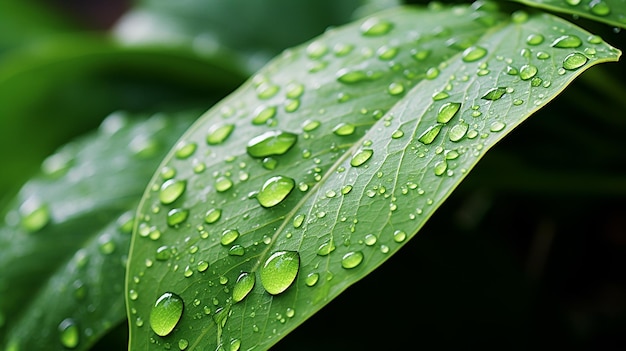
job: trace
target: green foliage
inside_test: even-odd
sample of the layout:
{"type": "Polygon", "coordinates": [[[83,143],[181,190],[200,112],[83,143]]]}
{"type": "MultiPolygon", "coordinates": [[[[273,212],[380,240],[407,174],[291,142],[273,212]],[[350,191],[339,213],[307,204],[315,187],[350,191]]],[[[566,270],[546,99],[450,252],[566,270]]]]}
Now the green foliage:
{"type": "MultiPolygon", "coordinates": [[[[594,65],[617,61],[622,53],[600,38],[617,26],[625,28],[626,9],[621,1],[560,1],[476,2],[472,4],[399,6],[396,1],[284,1],[246,2],[145,0],[136,2],[107,33],[77,34],[77,24],[39,5],[8,1],[0,13],[0,143],[5,166],[0,177],[1,226],[0,285],[0,348],[10,350],[112,349],[128,343],[130,350],[268,349],[315,315],[324,312],[352,286],[388,266],[409,247],[463,187],[540,188],[555,164],[566,174],[571,164],[588,173],[598,153],[616,161],[615,142],[626,124],[613,112],[625,110],[623,83],[612,72],[623,65],[594,65]],[[504,139],[531,115],[539,114],[556,103],[566,111],[582,110],[616,134],[602,138],[571,122],[572,113],[542,116],[550,125],[522,149],[508,150],[504,139]],[[558,147],[576,140],[584,147],[572,156],[551,157],[558,147]],[[559,13],[592,19],[594,34],[561,17],[559,13]],[[542,169],[537,177],[525,164],[530,159],[542,169]]],[[[590,194],[625,194],[623,182],[607,175],[580,176],[590,194]]],[[[406,264],[392,288],[402,294],[416,285],[406,264]]],[[[548,191],[580,192],[580,184],[558,175],[548,191]]],[[[362,297],[378,322],[377,310],[390,308],[370,295],[362,297]]],[[[337,349],[348,346],[331,337],[337,349]]],[[[454,243],[442,248],[454,252],[454,243]]]]}

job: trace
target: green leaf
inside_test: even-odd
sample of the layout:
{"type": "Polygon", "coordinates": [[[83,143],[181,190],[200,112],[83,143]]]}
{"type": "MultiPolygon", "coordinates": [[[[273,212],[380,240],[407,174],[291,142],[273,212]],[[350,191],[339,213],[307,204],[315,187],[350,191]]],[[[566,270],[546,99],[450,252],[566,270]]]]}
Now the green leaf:
{"type": "Polygon", "coordinates": [[[513,0],[527,5],[559,12],[570,14],[587,18],[600,22],[623,28],[626,28],[626,2],[622,0],[595,0],[591,1],[573,0],[513,0]]]}
{"type": "Polygon", "coordinates": [[[228,52],[238,63],[251,68],[251,74],[285,48],[298,44],[320,34],[330,25],[340,25],[349,21],[353,12],[358,8],[362,0],[337,1],[327,0],[306,1],[274,0],[255,2],[243,0],[218,1],[204,0],[174,1],[152,0],[137,1],[137,5],[122,17],[113,30],[117,37],[124,42],[134,45],[156,44],[170,46],[188,47],[200,53],[211,53],[220,52],[224,55],[228,52]]]}
{"type": "MultiPolygon", "coordinates": [[[[616,61],[622,53],[588,33],[554,16],[517,12],[510,16],[489,5],[453,7],[397,8],[330,31],[315,40],[283,53],[234,93],[206,113],[183,137],[160,167],[177,169],[177,176],[167,181],[155,175],[141,202],[128,266],[127,289],[138,292],[138,300],[127,299],[129,318],[152,322],[139,327],[131,323],[131,350],[144,350],[179,346],[183,349],[267,349],[334,298],[387,260],[415,234],[482,157],[484,153],[529,116],[551,100],[585,69],[601,62],[616,61]],[[172,298],[183,304],[182,313],[163,318],[162,301],[172,298]],[[550,45],[564,35],[581,38],[579,46],[566,48],[550,45]]],[[[411,282],[407,270],[407,281],[382,282],[398,290],[411,282]]]]}
{"type": "Polygon", "coordinates": [[[0,348],[15,350],[64,350],[68,348],[86,350],[110,329],[124,320],[124,274],[136,206],[150,176],[166,152],[189,125],[196,114],[190,113],[173,116],[156,115],[149,119],[143,118],[130,119],[126,113],[114,113],[104,121],[98,132],[67,145],[46,160],[42,166],[43,174],[25,184],[4,216],[5,220],[0,228],[0,266],[2,270],[0,277],[0,348]]]}

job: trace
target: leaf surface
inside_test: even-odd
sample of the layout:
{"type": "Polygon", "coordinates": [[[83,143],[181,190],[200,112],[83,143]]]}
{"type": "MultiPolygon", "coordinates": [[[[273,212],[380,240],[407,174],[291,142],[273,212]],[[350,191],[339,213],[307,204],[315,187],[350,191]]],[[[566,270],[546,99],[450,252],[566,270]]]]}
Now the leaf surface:
{"type": "Polygon", "coordinates": [[[570,14],[587,18],[600,22],[623,28],[626,28],[626,1],[622,0],[532,0],[513,0],[527,5],[570,14]]]}
{"type": "MultiPolygon", "coordinates": [[[[139,208],[127,276],[127,296],[132,350],[189,349],[266,349],[396,252],[418,231],[490,147],[554,97],[589,66],[619,59],[620,52],[588,33],[556,17],[544,14],[502,13],[492,5],[405,7],[383,12],[330,31],[315,40],[283,53],[230,96],[210,110],[185,134],[160,167],[177,171],[170,180],[155,174],[139,208]],[[576,46],[551,45],[564,34],[581,39],[576,46]],[[139,327],[133,320],[146,322],[139,327]]],[[[401,295],[406,282],[393,283],[401,295]]]]}
{"type": "Polygon", "coordinates": [[[167,118],[163,115],[133,120],[122,112],[110,115],[102,124],[98,132],[67,145],[46,160],[42,166],[43,174],[25,184],[5,214],[5,220],[0,228],[0,266],[2,270],[0,277],[0,348],[8,350],[86,350],[109,330],[124,320],[124,274],[136,206],[150,176],[164,155],[193,120],[194,113],[181,114],[167,118]]]}

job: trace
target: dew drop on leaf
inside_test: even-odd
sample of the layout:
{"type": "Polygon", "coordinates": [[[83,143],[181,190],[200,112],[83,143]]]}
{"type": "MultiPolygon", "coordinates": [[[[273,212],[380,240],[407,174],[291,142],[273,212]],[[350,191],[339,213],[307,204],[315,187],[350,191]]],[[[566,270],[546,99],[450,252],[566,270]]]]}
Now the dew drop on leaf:
{"type": "Polygon", "coordinates": [[[351,135],[355,132],[356,128],[357,127],[353,124],[349,123],[339,123],[338,125],[333,128],[333,133],[339,136],[346,136],[351,135]]]}
{"type": "Polygon", "coordinates": [[[443,127],[443,124],[435,124],[427,129],[426,131],[422,133],[418,139],[418,141],[419,141],[426,145],[430,144],[433,142],[440,132],[442,127],[443,127]]]}
{"type": "Polygon", "coordinates": [[[521,67],[520,66],[519,74],[521,79],[524,80],[528,80],[532,78],[537,74],[538,70],[536,66],[528,64],[526,64],[521,67]]]}
{"type": "Polygon", "coordinates": [[[305,284],[310,287],[316,285],[319,279],[319,273],[309,273],[305,279],[305,284]]]}
{"type": "Polygon", "coordinates": [[[504,87],[496,87],[498,88],[493,88],[486,92],[481,98],[485,100],[495,101],[496,100],[500,99],[502,96],[506,94],[507,89],[504,87]]]}
{"type": "Polygon", "coordinates": [[[213,209],[209,209],[205,215],[205,223],[209,224],[213,224],[221,218],[222,211],[223,210],[215,208],[211,208],[213,209]]]}
{"type": "Polygon", "coordinates": [[[578,36],[572,35],[564,35],[554,40],[551,45],[552,47],[561,48],[577,48],[581,46],[582,45],[582,41],[578,36]]]}
{"type": "Polygon", "coordinates": [[[283,292],[292,285],[298,273],[300,266],[300,257],[298,252],[294,251],[277,251],[272,254],[264,263],[260,270],[260,276],[261,282],[265,290],[272,295],[276,295],[283,292]]]}
{"type": "Polygon", "coordinates": [[[255,137],[250,140],[247,145],[247,152],[251,157],[260,158],[277,155],[281,155],[287,152],[290,148],[294,146],[297,141],[297,134],[278,130],[273,131],[269,131],[255,137]]]}
{"type": "Polygon", "coordinates": [[[239,276],[233,288],[232,296],[235,303],[242,301],[252,290],[255,284],[255,275],[246,272],[242,272],[239,276]]]}
{"type": "Polygon", "coordinates": [[[541,44],[544,40],[544,36],[540,34],[531,34],[527,37],[526,41],[528,45],[531,45],[535,46],[541,44]]]}
{"type": "Polygon", "coordinates": [[[59,339],[62,345],[66,348],[76,348],[80,340],[79,330],[78,326],[74,320],[70,318],[66,318],[58,325],[59,339]]]}
{"type": "Polygon", "coordinates": [[[488,51],[484,48],[479,46],[471,46],[464,50],[462,56],[462,60],[465,62],[473,62],[478,60],[482,58],[486,55],[488,51]]]}
{"type": "Polygon", "coordinates": [[[210,145],[217,145],[223,143],[230,135],[234,129],[235,126],[232,124],[226,124],[222,125],[215,125],[210,128],[206,138],[206,142],[210,145]]]}
{"type": "Polygon", "coordinates": [[[49,209],[47,205],[43,204],[37,204],[34,206],[30,206],[29,202],[27,202],[21,207],[20,211],[22,215],[21,220],[21,227],[30,232],[36,232],[40,230],[47,225],[51,218],[49,209]]]}
{"type": "Polygon", "coordinates": [[[456,142],[460,140],[464,137],[467,132],[470,126],[466,123],[462,122],[452,127],[449,132],[449,139],[454,142],[456,142]]]}
{"type": "Polygon", "coordinates": [[[170,248],[167,246],[160,246],[156,251],[155,258],[156,260],[161,261],[165,261],[171,258],[172,253],[170,248]]]}
{"type": "Polygon", "coordinates": [[[351,166],[356,167],[358,167],[362,165],[370,159],[373,154],[373,150],[371,149],[361,149],[355,153],[352,158],[350,162],[351,166]]]}
{"type": "Polygon", "coordinates": [[[437,117],[437,122],[439,123],[443,123],[443,124],[447,123],[456,115],[459,110],[461,106],[461,103],[452,102],[448,102],[448,103],[443,104],[439,110],[437,117]]]}
{"type": "Polygon", "coordinates": [[[166,205],[170,204],[174,202],[184,193],[186,186],[186,181],[182,180],[175,180],[171,179],[162,184],[159,194],[159,199],[162,204],[166,205]]]}
{"type": "Polygon", "coordinates": [[[235,241],[239,236],[240,234],[238,230],[232,229],[228,229],[223,232],[220,239],[220,243],[225,246],[229,245],[235,241]]]}
{"type": "Polygon", "coordinates": [[[189,211],[185,209],[176,208],[171,210],[170,210],[167,215],[167,224],[171,227],[177,226],[178,225],[184,222],[187,218],[189,214],[189,211]]]}
{"type": "Polygon", "coordinates": [[[269,120],[275,116],[277,110],[276,106],[260,106],[255,110],[253,120],[252,118],[252,123],[256,125],[260,125],[264,124],[269,120]]]}
{"type": "Polygon", "coordinates": [[[216,179],[215,186],[216,191],[220,192],[224,192],[230,189],[233,185],[233,183],[231,179],[225,176],[221,176],[216,179]]]}
{"type": "Polygon", "coordinates": [[[353,251],[347,253],[342,257],[341,264],[343,268],[347,269],[351,269],[357,267],[362,261],[364,257],[363,253],[360,251],[353,251]]]}
{"type": "Polygon", "coordinates": [[[601,0],[594,0],[589,4],[591,13],[598,16],[606,16],[610,14],[611,10],[609,6],[605,1],[601,0]]]}
{"type": "Polygon", "coordinates": [[[279,204],[291,193],[295,186],[295,180],[291,178],[279,175],[270,178],[264,183],[260,191],[256,194],[256,198],[260,205],[266,208],[270,208],[279,204]]]}
{"type": "Polygon", "coordinates": [[[584,54],[577,52],[570,54],[566,56],[563,62],[563,68],[567,70],[576,70],[583,66],[587,63],[588,59],[584,54]]]}
{"type": "Polygon", "coordinates": [[[376,18],[368,18],[360,27],[360,31],[363,36],[381,36],[386,34],[390,32],[394,25],[390,22],[376,18]]]}
{"type": "Polygon", "coordinates": [[[184,350],[188,347],[189,343],[187,339],[180,339],[178,343],[179,350],[183,351],[184,350]]]}
{"type": "Polygon", "coordinates": [[[366,81],[370,78],[364,71],[358,70],[341,69],[337,73],[337,81],[341,83],[348,84],[354,84],[366,81]]]}
{"type": "Polygon", "coordinates": [[[197,147],[196,143],[191,142],[183,145],[178,148],[175,153],[176,158],[181,159],[185,159],[191,156],[195,151],[197,147]]]}
{"type": "Polygon", "coordinates": [[[165,336],[171,333],[181,318],[184,306],[183,301],[178,295],[170,292],[166,292],[159,297],[152,308],[149,317],[151,329],[159,336],[165,336]]]}

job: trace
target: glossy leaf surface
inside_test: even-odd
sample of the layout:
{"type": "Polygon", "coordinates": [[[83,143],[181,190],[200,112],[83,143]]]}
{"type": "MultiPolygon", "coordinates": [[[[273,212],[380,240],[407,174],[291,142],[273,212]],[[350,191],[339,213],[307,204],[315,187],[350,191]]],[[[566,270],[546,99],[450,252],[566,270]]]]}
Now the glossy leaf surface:
{"type": "Polygon", "coordinates": [[[418,231],[490,147],[555,96],[590,65],[619,59],[620,52],[588,33],[553,16],[518,12],[506,15],[490,4],[458,7],[400,8],[379,14],[336,29],[275,59],[234,93],[210,110],[186,133],[160,167],[177,171],[173,179],[165,180],[157,172],[143,197],[134,234],[127,279],[127,293],[138,292],[138,299],[128,299],[132,350],[165,349],[183,345],[180,349],[267,349],[355,282],[383,263],[418,231]],[[156,321],[158,326],[167,325],[168,334],[131,321],[148,318],[159,305],[161,296],[177,295],[184,303],[183,315],[156,321]],[[566,35],[579,45],[553,45],[566,35]],[[170,189],[174,181],[185,186],[170,189]]]}
{"type": "Polygon", "coordinates": [[[626,28],[626,1],[622,0],[514,0],[527,5],[575,15],[623,28],[626,28]]]}
{"type": "Polygon", "coordinates": [[[41,175],[25,184],[6,212],[0,231],[0,266],[2,270],[0,277],[0,348],[8,350],[86,350],[105,333],[124,320],[124,275],[134,218],[134,212],[142,191],[158,163],[196,116],[191,113],[174,116],[157,115],[149,119],[139,118],[132,120],[125,113],[114,113],[105,120],[97,133],[66,145],[44,162],[41,175]]]}

